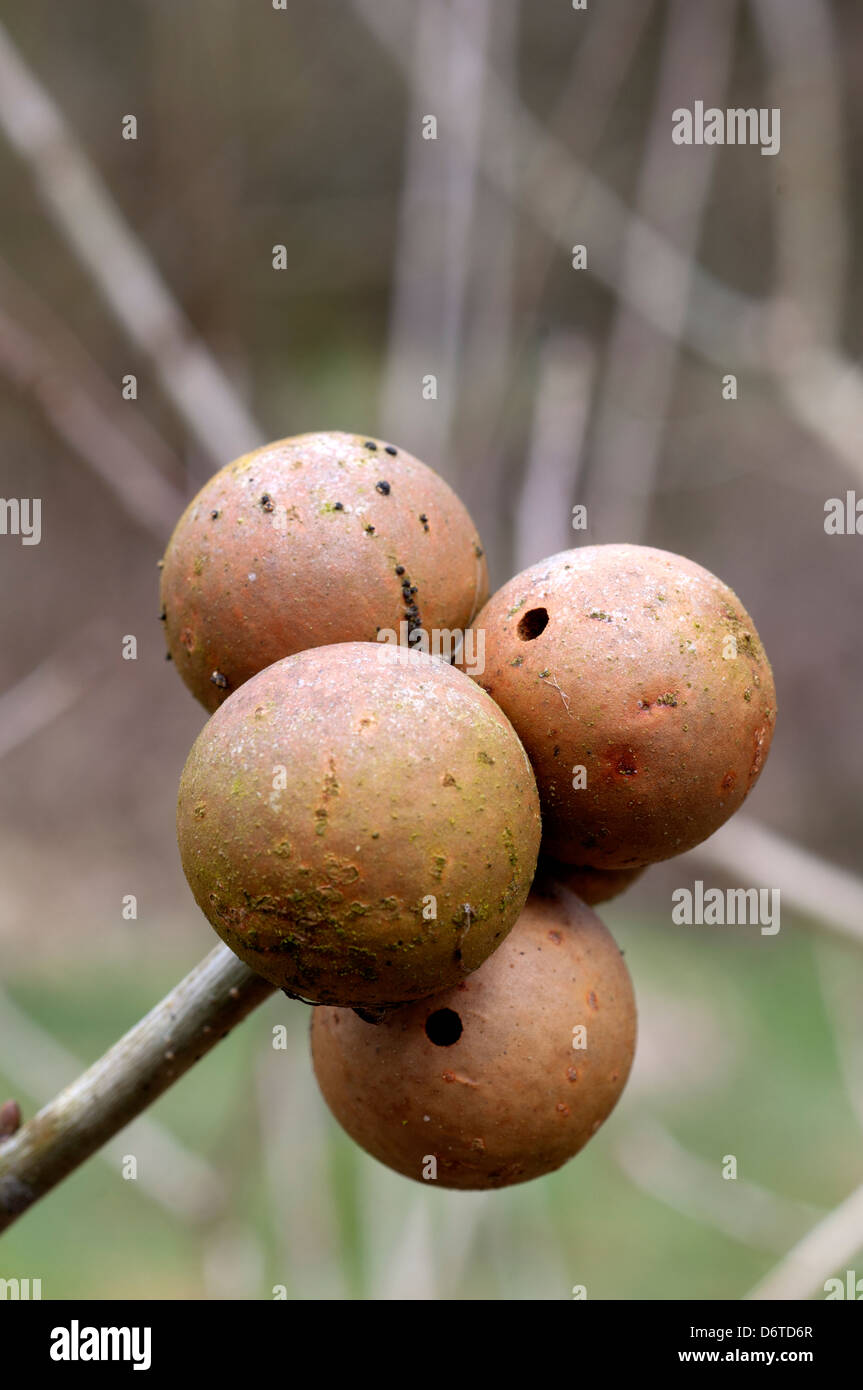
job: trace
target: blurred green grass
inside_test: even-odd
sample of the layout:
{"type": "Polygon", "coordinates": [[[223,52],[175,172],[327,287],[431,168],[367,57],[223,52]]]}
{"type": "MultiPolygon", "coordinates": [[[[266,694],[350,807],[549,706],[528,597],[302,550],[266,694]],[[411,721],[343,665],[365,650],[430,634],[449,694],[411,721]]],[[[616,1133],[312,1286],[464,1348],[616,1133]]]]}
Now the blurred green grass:
{"type": "MultiPolygon", "coordinates": [[[[11,1228],[0,1245],[0,1276],[42,1279],[43,1298],[190,1298],[219,1296],[207,1271],[208,1249],[228,1231],[239,1252],[235,1297],[271,1298],[274,1285],[285,1285],[288,1298],[421,1296],[457,1299],[569,1299],[573,1285],[585,1284],[589,1299],[739,1298],[775,1263],[776,1254],[752,1248],[642,1190],[623,1172],[616,1155],[622,1138],[642,1121],[659,1120],[684,1147],[720,1171],[723,1154],[736,1154],[741,1180],[761,1185],[782,1198],[828,1209],[860,1181],[861,1136],[838,1066],[833,1026],[820,994],[811,932],[804,924],[786,921],[775,939],[738,929],[674,928],[610,906],[603,914],[623,948],[638,992],[650,993],[652,1016],[683,1007],[711,1024],[703,1034],[674,1023],[670,1047],[653,1052],[647,1072],[628,1087],[615,1113],[583,1153],[545,1180],[488,1195],[438,1192],[389,1173],[357,1149],[337,1127],[314,1090],[307,1046],[309,1010],[278,995],[264,1005],[147,1112],[222,1175],[228,1186],[227,1210],[212,1229],[197,1229],[167,1212],[117,1170],[95,1157],[11,1228]],[[277,1152],[261,1130],[261,1104],[278,1110],[277,1152]],[[274,1052],[271,1029],[280,1022],[288,1028],[288,1049],[274,1052]]],[[[89,962],[61,976],[21,975],[8,983],[9,993],[34,1021],[89,1064],[176,982],[169,963],[104,977],[89,962]]],[[[21,1094],[12,1057],[0,1057],[0,1094],[18,1096],[28,1114],[38,1099],[21,1094]]],[[[837,943],[817,947],[839,957],[863,995],[863,961],[837,943]]]]}

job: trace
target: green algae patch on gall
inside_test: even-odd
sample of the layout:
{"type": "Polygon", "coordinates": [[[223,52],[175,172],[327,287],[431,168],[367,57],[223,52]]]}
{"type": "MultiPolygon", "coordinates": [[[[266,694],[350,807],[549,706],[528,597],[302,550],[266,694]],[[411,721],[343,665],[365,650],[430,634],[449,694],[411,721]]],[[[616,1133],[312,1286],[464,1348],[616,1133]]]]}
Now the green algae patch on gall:
{"type": "Polygon", "coordinates": [[[504,710],[523,743],[534,768],[542,806],[544,855],[584,869],[628,870],[682,853],[708,837],[737,810],[761,773],[775,727],[776,697],[770,665],[751,618],[727,585],[696,563],[665,551],[635,545],[611,544],[583,547],[552,556],[513,578],[492,596],[473,624],[485,637],[485,668],[475,677],[504,710]]]}
{"type": "Polygon", "coordinates": [[[460,500],[440,476],[406,451],[360,435],[325,432],[293,436],[264,446],[222,468],[204,486],[182,515],[167,546],[161,570],[161,610],[169,653],[188,688],[210,712],[262,668],[306,648],[350,641],[374,641],[379,630],[399,632],[402,621],[429,631],[464,631],[488,596],[487,567],[475,526],[460,500]]]}
{"type": "Polygon", "coordinates": [[[223,941],[254,970],[293,994],[338,1006],[370,1007],[416,999],[454,985],[478,967],[506,936],[524,905],[536,866],[540,834],[538,794],[528,758],[504,713],[469,677],[432,656],[372,643],[347,643],[309,649],[275,663],[251,678],[214,713],[194,744],[181,779],[177,823],[181,861],[195,899],[223,941]]]}

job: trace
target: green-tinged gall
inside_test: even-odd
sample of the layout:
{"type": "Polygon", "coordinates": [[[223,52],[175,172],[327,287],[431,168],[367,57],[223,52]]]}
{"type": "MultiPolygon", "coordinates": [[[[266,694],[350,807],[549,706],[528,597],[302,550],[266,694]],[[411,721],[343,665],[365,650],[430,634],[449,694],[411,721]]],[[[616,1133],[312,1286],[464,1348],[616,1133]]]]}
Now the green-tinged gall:
{"type": "Polygon", "coordinates": [[[456,983],[479,966],[510,930],[524,904],[535,869],[540,831],[537,791],[525,752],[502,711],[469,677],[431,656],[371,643],[350,643],[310,649],[274,664],[243,684],[207,722],[191,752],[180,782],[178,836],[183,867],[197,902],[223,940],[256,971],[280,987],[314,1001],[369,1007],[421,997],[456,983]]]}

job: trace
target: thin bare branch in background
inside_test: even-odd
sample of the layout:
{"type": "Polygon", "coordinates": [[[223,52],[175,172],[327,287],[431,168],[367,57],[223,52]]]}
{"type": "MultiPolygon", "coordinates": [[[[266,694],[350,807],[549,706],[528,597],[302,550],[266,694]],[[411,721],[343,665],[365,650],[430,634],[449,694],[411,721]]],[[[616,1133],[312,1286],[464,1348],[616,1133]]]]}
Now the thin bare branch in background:
{"type": "MultiPolygon", "coordinates": [[[[559,245],[533,229],[533,244],[518,271],[518,318],[508,309],[512,290],[507,269],[497,269],[493,251],[505,232],[512,239],[517,209],[498,183],[487,188],[486,197],[495,199],[494,227],[477,239],[483,250],[481,265],[474,273],[475,294],[473,324],[478,346],[469,359],[470,399],[461,406],[460,418],[468,417],[465,457],[482,478],[481,487],[506,487],[502,472],[507,441],[524,401],[517,387],[523,375],[534,370],[534,348],[541,331],[542,297],[560,257],[559,245]],[[483,333],[482,294],[486,281],[489,305],[509,310],[512,323],[505,337],[501,325],[491,322],[483,333]]],[[[598,8],[575,50],[570,74],[546,120],[547,130],[575,148],[579,159],[589,166],[608,127],[614,109],[621,96],[653,8],[653,0],[634,0],[622,9],[598,8]]],[[[493,70],[509,94],[507,120],[516,116],[515,36],[510,34],[509,12],[503,7],[504,24],[496,5],[494,35],[488,54],[493,70]]],[[[494,141],[498,164],[509,150],[514,167],[503,183],[515,187],[515,137],[508,127],[501,128],[502,111],[497,110],[495,122],[487,121],[488,139],[494,141]]],[[[502,548],[499,537],[488,533],[488,522],[482,529],[488,549],[496,556],[502,548]]],[[[490,155],[482,160],[484,170],[490,155]]]]}
{"type": "Polygon", "coordinates": [[[5,269],[0,268],[0,374],[36,404],[58,436],[110,489],[134,525],[149,532],[162,546],[186,503],[181,492],[165,476],[177,466],[176,459],[131,403],[121,401],[118,383],[114,389],[77,340],[30,293],[17,284],[5,269]]]}
{"type": "Polygon", "coordinates": [[[546,127],[559,136],[573,141],[579,159],[586,165],[592,164],[609,124],[610,118],[632,72],[632,64],[639,53],[655,8],[654,0],[630,0],[622,7],[598,6],[583,36],[579,40],[568,79],[545,120],[546,127]]]}
{"type": "Polygon", "coordinates": [[[862,1185],[803,1237],[785,1257],[747,1296],[749,1300],[801,1300],[816,1294],[823,1295],[825,1280],[838,1272],[844,1283],[845,1267],[863,1248],[863,1187],[862,1185]]]}
{"type": "Polygon", "coordinates": [[[276,1251],[274,1266],[275,1282],[286,1285],[289,1299],[346,1299],[349,1295],[345,1273],[348,1261],[340,1243],[336,1214],[326,1185],[321,1180],[321,1155],[326,1151],[330,1118],[311,1071],[305,1037],[294,1032],[284,1050],[265,1045],[256,1065],[255,1075],[261,1138],[260,1151],[268,1192],[267,1208],[276,1251]]]}
{"type": "Polygon", "coordinates": [[[462,359],[472,235],[478,194],[480,144],[483,132],[484,88],[488,48],[491,40],[493,7],[492,0],[450,0],[452,19],[449,36],[449,80],[447,117],[444,122],[443,139],[447,136],[450,122],[458,119],[461,139],[446,142],[447,183],[446,188],[446,252],[442,290],[444,298],[443,359],[445,364],[446,398],[444,402],[442,439],[445,443],[450,435],[457,397],[457,379],[462,359]],[[461,43],[462,32],[468,35],[468,45],[461,43]]]}
{"type": "Polygon", "coordinates": [[[424,0],[416,8],[404,142],[404,160],[387,345],[380,409],[380,431],[396,439],[411,439],[416,453],[428,448],[436,433],[435,406],[429,405],[430,419],[418,414],[416,402],[421,403],[421,377],[439,366],[440,340],[440,302],[438,279],[443,229],[439,213],[443,178],[439,143],[422,139],[422,123],[427,111],[426,88],[419,79],[426,67],[439,74],[444,68],[447,53],[446,32],[435,9],[424,0]]]}
{"type": "MultiPolygon", "coordinates": [[[[578,228],[581,241],[591,246],[590,271],[615,294],[621,290],[618,279],[622,242],[632,218],[625,201],[568,151],[491,71],[486,71],[485,92],[489,120],[510,123],[514,136],[515,156],[491,143],[481,149],[484,175],[526,211],[567,256],[571,253],[573,225],[578,228]]],[[[762,303],[728,287],[697,264],[692,265],[692,310],[687,321],[686,341],[700,354],[722,366],[731,355],[739,365],[757,365],[761,360],[766,325],[762,303]]],[[[688,269],[688,260],[656,229],[636,219],[631,232],[639,234],[644,250],[659,273],[660,286],[646,276],[628,286],[632,305],[662,332],[675,333],[676,325],[665,304],[661,287],[688,269]]],[[[408,50],[402,9],[387,0],[353,0],[354,8],[403,71],[408,50]]],[[[426,101],[433,104],[437,92],[428,72],[413,75],[426,101]]],[[[447,16],[442,0],[424,0],[442,24],[447,16]]],[[[470,45],[470,36],[462,29],[458,40],[464,47],[470,45]]]]}
{"type": "MultiPolygon", "coordinates": [[[[572,228],[577,225],[580,241],[591,247],[590,272],[615,295],[626,293],[630,306],[661,332],[675,338],[679,329],[674,308],[666,303],[664,287],[689,275],[690,302],[682,339],[689,348],[722,370],[761,370],[779,376],[780,395],[795,417],[857,477],[863,476],[859,439],[863,434],[863,373],[829,345],[815,343],[805,334],[800,342],[788,337],[788,313],[778,323],[774,307],[728,286],[684,255],[652,225],[632,215],[622,199],[566,149],[489,70],[484,81],[488,119],[512,124],[516,154],[491,146],[480,151],[483,174],[526,212],[565,255],[574,243],[572,228]],[[623,237],[638,237],[642,258],[655,272],[621,286],[618,277],[623,237]],[[833,420],[831,406],[840,412],[840,421],[833,420]]],[[[407,41],[402,14],[389,0],[352,0],[354,8],[398,66],[406,68],[407,41]]],[[[420,94],[433,105],[436,91],[424,74],[420,94]]],[[[441,0],[424,0],[432,11],[442,12],[441,0]]],[[[460,43],[470,43],[463,30],[460,43]]]]}
{"type": "Polygon", "coordinates": [[[860,1004],[861,994],[861,980],[859,969],[851,968],[845,952],[830,950],[818,944],[814,952],[822,998],[833,1033],[839,1066],[847,1096],[861,1130],[863,1130],[863,1011],[860,1004]]]}
{"type": "MultiPolygon", "coordinates": [[[[380,431],[400,440],[412,412],[412,397],[419,394],[419,380],[423,374],[422,343],[417,341],[420,325],[430,326],[435,319],[433,287],[435,263],[439,257],[440,229],[432,212],[438,202],[440,172],[435,143],[427,153],[423,148],[422,123],[426,113],[425,92],[416,81],[410,88],[404,137],[404,163],[399,210],[387,347],[380,407],[380,431]]],[[[417,5],[411,69],[415,75],[427,63],[435,67],[443,62],[443,33],[427,3],[417,5]]],[[[435,352],[431,343],[426,350],[430,358],[435,352]]]]}
{"type": "Polygon", "coordinates": [[[685,0],[672,0],[666,18],[664,50],[635,198],[635,213],[624,239],[620,276],[621,291],[611,331],[590,451],[589,507],[597,540],[644,542],[687,313],[693,265],[717,157],[717,146],[682,151],[670,138],[668,115],[696,90],[708,105],[722,108],[730,74],[737,5],[726,0],[703,0],[697,7],[685,0]],[[633,309],[638,284],[646,278],[661,286],[668,316],[663,334],[633,309]],[[651,243],[645,243],[640,229],[648,224],[672,239],[680,254],[672,278],[660,281],[666,266],[651,259],[651,243]]]}
{"type": "MultiPolygon", "coordinates": [[[[423,1196],[401,1183],[395,1192],[387,1172],[380,1164],[360,1155],[355,1164],[356,1217],[362,1247],[365,1252],[363,1276],[366,1297],[373,1301],[393,1298],[392,1266],[394,1260],[398,1260],[411,1289],[437,1289],[430,1233],[422,1211],[423,1196]]],[[[406,1289],[404,1296],[413,1299],[416,1295],[406,1289]]],[[[420,1296],[433,1298],[438,1296],[436,1292],[420,1296]]]]}
{"type": "Polygon", "coordinates": [[[284,1073],[281,1079],[280,1093],[276,1095],[274,1053],[273,1048],[264,1048],[255,1063],[254,1077],[260,1138],[260,1156],[266,1188],[266,1201],[275,1252],[274,1267],[277,1273],[277,1282],[285,1284],[291,1297],[300,1291],[293,1287],[294,1267],[292,1248],[296,1242],[297,1248],[318,1250],[303,1237],[305,1206],[300,1207],[300,1234],[294,1226],[291,1197],[298,1187],[305,1195],[314,1190],[306,1188],[302,1174],[296,1172],[296,1160],[290,1162],[287,1158],[292,1140],[296,1133],[302,1133],[303,1119],[298,1117],[296,1130],[291,1122],[289,1135],[286,1120],[289,1106],[291,1117],[294,1113],[293,1081],[297,1070],[295,1057],[282,1053],[284,1073]]]}
{"type": "Polygon", "coordinates": [[[778,888],[783,899],[799,912],[810,918],[816,927],[823,927],[858,945],[863,944],[863,881],[774,832],[748,816],[738,815],[692,852],[692,856],[734,877],[735,881],[747,881],[778,888]]]}
{"type": "Polygon", "coordinates": [[[775,193],[776,233],[775,302],[769,308],[765,363],[797,421],[835,454],[852,476],[863,477],[860,437],[863,426],[863,375],[839,350],[849,261],[847,228],[851,225],[844,165],[841,63],[834,14],[825,0],[750,0],[767,54],[770,102],[781,110],[783,145],[781,185],[775,193]]]}
{"type": "Polygon", "coordinates": [[[782,179],[774,195],[776,223],[775,293],[794,304],[806,322],[813,342],[837,344],[841,333],[848,264],[848,241],[846,230],[851,224],[847,206],[843,156],[842,78],[834,13],[826,0],[750,0],[768,58],[768,96],[770,105],[781,110],[782,179]]]}
{"type": "Polygon", "coordinates": [[[837,350],[812,343],[808,329],[793,303],[781,299],[772,307],[769,346],[769,362],[777,385],[797,422],[806,429],[813,439],[830,449],[852,478],[863,479],[863,453],[859,444],[863,433],[863,373],[837,350]]]}
{"type": "Polygon", "coordinates": [[[4,28],[0,25],[0,127],[15,150],[28,165],[42,199],[62,235],[90,275],[101,296],[130,338],[149,358],[164,391],[196,438],[218,464],[254,447],[263,439],[259,428],[207,347],[200,341],[176,303],[144,245],[128,227],[104,183],[55,102],[21,58],[4,28]]]}
{"type": "MultiPolygon", "coordinates": [[[[501,422],[512,379],[514,337],[516,332],[515,293],[518,280],[516,257],[516,208],[485,180],[478,181],[470,260],[469,311],[465,317],[454,442],[458,448],[461,495],[472,514],[478,515],[491,573],[510,562],[509,519],[504,508],[493,504],[506,490],[507,455],[501,422]]],[[[518,78],[519,0],[495,0],[493,19],[485,57],[508,89],[515,90],[518,78]]],[[[492,123],[484,110],[481,139],[514,150],[511,132],[492,123]]]]}
{"type": "Polygon", "coordinates": [[[228,1217],[208,1234],[203,1254],[202,1269],[205,1298],[221,1301],[260,1298],[265,1270],[265,1256],[263,1244],[249,1224],[228,1217]]]}
{"type": "Polygon", "coordinates": [[[397,1195],[385,1170],[363,1158],[357,1171],[361,1194],[360,1209],[364,1226],[364,1244],[368,1252],[368,1297],[374,1301],[417,1300],[452,1299],[482,1224],[487,1201],[492,1194],[437,1191],[433,1179],[419,1191],[402,1187],[397,1195]]]}
{"type": "MultiPolygon", "coordinates": [[[[584,167],[591,167],[614,111],[633,73],[633,66],[654,8],[653,0],[633,0],[624,7],[602,6],[596,9],[586,30],[575,49],[570,74],[563,89],[544,122],[548,133],[573,146],[575,155],[584,167]]],[[[524,282],[520,291],[522,344],[535,334],[537,323],[535,308],[559,254],[558,240],[545,238],[524,272],[524,282]],[[534,312],[525,312],[524,306],[534,306],[534,312]]],[[[553,162],[547,170],[547,178],[552,181],[559,171],[553,162]]],[[[543,170],[537,170],[533,176],[538,184],[543,178],[543,170]]]]}
{"type": "Polygon", "coordinates": [[[582,468],[582,447],[590,411],[596,356],[586,337],[574,334],[559,334],[548,339],[541,352],[530,444],[519,502],[516,511],[515,558],[518,571],[544,557],[570,547],[579,537],[572,531],[572,504],[581,497],[578,490],[582,468]]]}
{"type": "Polygon", "coordinates": [[[722,1178],[721,1155],[711,1162],[687,1151],[663,1125],[655,1121],[645,1121],[626,1132],[616,1145],[615,1153],[620,1166],[632,1183],[642,1191],[680,1213],[720,1231],[723,1235],[753,1248],[774,1252],[783,1251],[791,1240],[822,1213],[808,1205],[787,1200],[739,1176],[732,1182],[722,1178]]]}
{"type": "Polygon", "coordinates": [[[112,663],[108,648],[109,626],[104,620],[98,620],[83,627],[25,677],[0,694],[0,759],[40,732],[78,702],[106,672],[112,663]]]}
{"type": "Polygon", "coordinates": [[[489,1201],[494,1199],[491,1192],[436,1192],[431,1181],[425,1190],[412,1196],[398,1223],[397,1233],[387,1246],[382,1245],[378,1258],[378,1274],[373,1297],[384,1300],[424,1300],[453,1299],[466,1269],[483,1223],[489,1201]]]}
{"type": "Polygon", "coordinates": [[[446,451],[455,407],[470,254],[470,239],[476,195],[483,100],[484,51],[489,37],[491,0],[453,0],[453,10],[422,0],[417,10],[405,144],[405,163],[388,346],[381,409],[382,429],[437,464],[446,451]],[[433,373],[438,379],[438,398],[432,402],[422,399],[422,377],[433,373]],[[421,126],[425,115],[434,115],[439,123],[437,140],[424,140],[421,126]],[[471,41],[461,44],[462,24],[471,41]]]}
{"type": "Polygon", "coordinates": [[[446,1298],[451,1300],[456,1297],[459,1285],[467,1270],[490,1207],[494,1201],[494,1192],[478,1192],[468,1194],[458,1192],[442,1194],[444,1199],[441,1205],[441,1194],[436,1194],[439,1207],[435,1244],[439,1271],[438,1282],[446,1298]]]}
{"type": "Polygon", "coordinates": [[[373,1294],[374,1301],[436,1301],[441,1297],[433,1252],[433,1237],[434,1221],[431,1206],[425,1197],[417,1197],[411,1201],[400,1227],[399,1239],[390,1247],[386,1261],[382,1264],[373,1294]]]}

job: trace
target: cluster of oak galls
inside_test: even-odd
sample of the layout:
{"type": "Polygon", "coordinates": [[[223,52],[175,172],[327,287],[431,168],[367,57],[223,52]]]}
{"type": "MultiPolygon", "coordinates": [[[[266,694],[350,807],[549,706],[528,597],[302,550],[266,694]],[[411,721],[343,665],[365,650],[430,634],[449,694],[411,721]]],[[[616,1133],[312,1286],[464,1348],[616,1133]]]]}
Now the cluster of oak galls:
{"type": "Polygon", "coordinates": [[[457,1188],[495,1188],[552,1172],[581,1148],[613,1109],[629,1074],[637,1031],[633,989],[619,948],[591,908],[621,891],[648,865],[694,847],[737,810],[762,769],[776,716],[772,672],[752,622],[732,591],[697,563],[635,544],[584,546],[541,560],[489,597],[485,554],[467,510],[443,480],[416,458],[384,441],[339,432],[284,439],[244,456],[214,475],[182,515],[162,561],[161,599],[169,652],[188,687],[212,714],[188,757],[179,792],[178,832],[183,868],[196,900],[222,940],[251,968],[288,993],[314,1003],[311,1034],[314,1071],[333,1114],[362,1147],[398,1172],[457,1188]],[[472,627],[484,638],[470,673],[419,649],[416,634],[463,633],[472,627]],[[380,633],[408,631],[408,648],[384,645],[380,633]]]}

